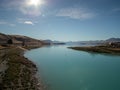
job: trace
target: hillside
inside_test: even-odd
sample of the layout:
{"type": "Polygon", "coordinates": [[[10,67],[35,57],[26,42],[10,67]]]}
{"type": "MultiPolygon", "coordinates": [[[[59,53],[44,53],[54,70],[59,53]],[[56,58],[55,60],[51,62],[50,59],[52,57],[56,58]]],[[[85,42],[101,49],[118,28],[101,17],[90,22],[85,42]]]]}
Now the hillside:
{"type": "Polygon", "coordinates": [[[9,36],[4,34],[0,33],[0,44],[6,43],[6,42],[9,38],[9,36]]]}
{"type": "Polygon", "coordinates": [[[7,44],[8,40],[12,39],[10,40],[12,40],[14,45],[24,45],[22,44],[27,45],[37,45],[38,46],[43,44],[43,41],[31,38],[26,36],[18,35],[8,35],[1,33],[0,34],[0,44],[2,45],[7,44]]]}

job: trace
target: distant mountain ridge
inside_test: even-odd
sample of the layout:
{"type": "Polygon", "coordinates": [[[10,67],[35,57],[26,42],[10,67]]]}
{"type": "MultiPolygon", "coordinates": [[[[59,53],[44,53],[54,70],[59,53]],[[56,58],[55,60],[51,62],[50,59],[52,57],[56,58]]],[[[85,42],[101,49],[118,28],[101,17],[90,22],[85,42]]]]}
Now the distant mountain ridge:
{"type": "Polygon", "coordinates": [[[106,40],[97,40],[83,41],[71,41],[66,43],[71,45],[73,45],[71,44],[82,45],[100,45],[111,42],[120,42],[120,38],[110,38],[106,40]]]}
{"type": "Polygon", "coordinates": [[[48,44],[52,44],[52,40],[46,39],[48,40],[43,40],[44,43],[50,45],[48,44]]]}
{"type": "Polygon", "coordinates": [[[53,45],[66,44],[64,42],[58,41],[54,41],[47,39],[49,40],[43,40],[44,43],[50,45],[48,44],[53,45]]]}
{"type": "Polygon", "coordinates": [[[120,38],[111,38],[109,39],[105,40],[108,42],[120,42],[120,38]]]}

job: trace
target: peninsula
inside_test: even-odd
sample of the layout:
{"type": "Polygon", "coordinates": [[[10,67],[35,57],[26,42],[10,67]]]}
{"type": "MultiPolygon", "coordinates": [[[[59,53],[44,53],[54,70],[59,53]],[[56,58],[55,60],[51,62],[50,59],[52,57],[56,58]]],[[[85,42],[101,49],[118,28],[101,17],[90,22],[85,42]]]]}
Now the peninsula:
{"type": "Polygon", "coordinates": [[[68,48],[81,51],[93,52],[98,53],[105,53],[112,54],[116,54],[120,55],[120,42],[109,42],[111,43],[107,43],[106,45],[95,46],[81,47],[68,47],[68,48]]]}

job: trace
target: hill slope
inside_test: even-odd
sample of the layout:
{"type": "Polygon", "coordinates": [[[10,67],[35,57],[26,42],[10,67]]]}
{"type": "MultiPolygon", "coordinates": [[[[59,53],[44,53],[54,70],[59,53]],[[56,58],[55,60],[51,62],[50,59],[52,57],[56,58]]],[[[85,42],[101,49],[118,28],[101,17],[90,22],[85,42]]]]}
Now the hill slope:
{"type": "Polygon", "coordinates": [[[43,43],[43,41],[31,38],[26,36],[18,35],[8,35],[1,33],[0,34],[0,44],[7,44],[7,41],[11,39],[13,42],[13,44],[22,45],[24,43],[26,45],[42,45],[43,43]]]}

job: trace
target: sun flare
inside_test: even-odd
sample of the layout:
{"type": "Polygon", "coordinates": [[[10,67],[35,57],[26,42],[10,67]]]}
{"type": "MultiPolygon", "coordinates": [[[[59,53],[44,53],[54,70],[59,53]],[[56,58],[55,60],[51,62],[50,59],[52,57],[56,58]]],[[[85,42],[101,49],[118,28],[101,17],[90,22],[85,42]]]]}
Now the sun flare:
{"type": "Polygon", "coordinates": [[[43,3],[42,0],[29,0],[28,3],[29,6],[36,6],[36,7],[41,5],[43,3]]]}

